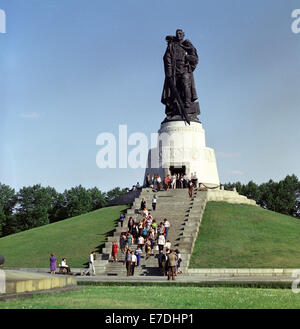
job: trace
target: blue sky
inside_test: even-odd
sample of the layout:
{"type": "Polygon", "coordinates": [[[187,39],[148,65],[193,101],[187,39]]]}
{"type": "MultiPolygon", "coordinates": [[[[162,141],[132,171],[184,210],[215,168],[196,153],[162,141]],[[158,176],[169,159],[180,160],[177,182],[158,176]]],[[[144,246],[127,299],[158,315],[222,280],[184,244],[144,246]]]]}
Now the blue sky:
{"type": "Polygon", "coordinates": [[[60,190],[81,184],[86,187],[97,186],[104,191],[117,186],[126,187],[142,181],[144,169],[99,169],[96,164],[96,155],[100,147],[96,145],[96,136],[103,132],[110,132],[118,136],[118,125],[128,124],[128,133],[143,132],[150,138],[150,134],[157,131],[164,118],[164,108],[160,101],[164,76],[162,58],[166,47],[165,36],[174,33],[180,27],[198,50],[200,64],[194,74],[202,113],[200,119],[206,132],[207,146],[215,149],[221,183],[237,181],[262,183],[270,179],[279,180],[294,172],[300,179],[300,155],[298,150],[300,113],[299,81],[300,63],[300,34],[291,33],[292,11],[300,6],[299,1],[289,0],[227,0],[209,1],[189,0],[184,2],[175,0],[114,0],[110,1],[94,0],[0,0],[0,8],[5,10],[7,18],[7,34],[0,34],[0,182],[18,188],[39,183],[52,186],[60,190]]]}

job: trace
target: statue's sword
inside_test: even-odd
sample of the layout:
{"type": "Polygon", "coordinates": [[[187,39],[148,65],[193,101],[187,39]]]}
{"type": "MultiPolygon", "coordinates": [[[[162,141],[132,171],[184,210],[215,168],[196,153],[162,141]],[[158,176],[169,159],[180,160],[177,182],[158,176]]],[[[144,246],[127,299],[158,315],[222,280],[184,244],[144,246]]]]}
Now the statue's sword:
{"type": "Polygon", "coordinates": [[[181,116],[190,126],[190,121],[187,113],[181,98],[178,92],[177,88],[174,83],[173,78],[171,78],[169,82],[170,82],[170,88],[174,96],[177,101],[178,108],[181,116]]]}

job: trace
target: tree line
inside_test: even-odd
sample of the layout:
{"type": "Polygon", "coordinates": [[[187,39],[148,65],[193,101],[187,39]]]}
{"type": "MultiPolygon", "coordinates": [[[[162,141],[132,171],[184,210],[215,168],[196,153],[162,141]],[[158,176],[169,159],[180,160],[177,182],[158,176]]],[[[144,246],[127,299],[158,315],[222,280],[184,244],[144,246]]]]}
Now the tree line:
{"type": "Polygon", "coordinates": [[[258,205],[259,205],[265,209],[271,210],[277,212],[297,218],[300,218],[300,183],[298,179],[295,175],[287,176],[286,178],[278,182],[274,182],[272,179],[267,182],[259,185],[251,181],[247,184],[241,184],[240,182],[223,184],[225,189],[231,189],[235,187],[238,193],[256,201],[258,205]]]}
{"type": "MultiPolygon", "coordinates": [[[[28,187],[23,187],[17,192],[9,186],[0,183],[0,237],[16,233],[83,214],[104,207],[108,202],[116,197],[125,193],[126,189],[121,189],[117,187],[107,192],[101,192],[97,187],[86,189],[80,185],[72,188],[61,193],[57,192],[54,187],[43,187],[39,184],[28,187]]],[[[294,174],[278,182],[271,180],[265,183],[259,185],[251,181],[245,185],[240,182],[223,184],[225,189],[231,189],[235,187],[238,193],[256,201],[262,208],[299,218],[300,218],[300,183],[298,179],[294,174]]]]}
{"type": "Polygon", "coordinates": [[[17,192],[9,186],[0,183],[0,237],[5,236],[23,231],[76,216],[104,207],[108,202],[116,197],[125,193],[125,189],[121,189],[117,187],[107,192],[102,192],[96,187],[87,189],[80,185],[67,190],[62,193],[57,192],[54,187],[43,187],[39,184],[32,186],[22,188],[17,192]]]}

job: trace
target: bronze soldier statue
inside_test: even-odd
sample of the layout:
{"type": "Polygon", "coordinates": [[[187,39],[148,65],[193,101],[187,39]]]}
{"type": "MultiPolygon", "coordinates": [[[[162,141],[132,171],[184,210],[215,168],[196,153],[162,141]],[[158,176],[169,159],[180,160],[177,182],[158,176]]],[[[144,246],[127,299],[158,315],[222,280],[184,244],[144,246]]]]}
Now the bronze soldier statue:
{"type": "Polygon", "coordinates": [[[167,36],[166,40],[168,44],[164,57],[165,81],[161,101],[166,107],[166,113],[167,117],[164,122],[173,121],[185,121],[190,124],[190,121],[194,121],[199,122],[197,116],[200,112],[199,104],[194,102],[198,99],[196,91],[193,73],[197,66],[198,62],[198,57],[196,49],[189,40],[184,40],[185,33],[181,28],[176,31],[176,36],[167,36]]]}

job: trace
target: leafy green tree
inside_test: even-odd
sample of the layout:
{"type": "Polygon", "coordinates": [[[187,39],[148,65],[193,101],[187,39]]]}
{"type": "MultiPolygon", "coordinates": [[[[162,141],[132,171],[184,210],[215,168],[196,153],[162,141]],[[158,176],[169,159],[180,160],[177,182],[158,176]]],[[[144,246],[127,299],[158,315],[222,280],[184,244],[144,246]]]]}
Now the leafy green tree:
{"type": "Polygon", "coordinates": [[[278,206],[278,183],[273,181],[274,180],[269,180],[269,182],[261,184],[260,187],[260,198],[258,202],[263,208],[274,211],[278,211],[277,204],[278,206]]]}
{"type": "Polygon", "coordinates": [[[300,184],[297,177],[294,175],[290,176],[286,176],[286,178],[278,183],[277,187],[276,196],[276,211],[281,212],[279,213],[285,214],[296,217],[298,210],[298,205],[300,194],[300,184]]]}
{"type": "Polygon", "coordinates": [[[16,193],[15,195],[15,190],[4,184],[0,184],[0,237],[4,235],[5,235],[5,227],[9,217],[12,216],[17,200],[16,193]]]}
{"type": "Polygon", "coordinates": [[[225,183],[224,185],[224,189],[227,190],[232,190],[234,188],[235,184],[233,183],[232,183],[228,182],[230,183],[225,183]]]}
{"type": "Polygon", "coordinates": [[[67,218],[68,217],[67,210],[67,203],[65,197],[63,193],[58,193],[55,189],[51,187],[47,187],[46,190],[47,192],[50,196],[50,207],[48,211],[50,224],[51,223],[56,222],[67,218]]]}
{"type": "Polygon", "coordinates": [[[72,188],[68,190],[65,190],[64,195],[64,197],[66,201],[66,207],[67,217],[71,217],[80,215],[88,212],[92,210],[92,198],[90,194],[85,188],[80,185],[79,186],[72,188]]]}
{"type": "Polygon", "coordinates": [[[88,191],[91,197],[92,206],[92,210],[100,209],[101,208],[105,206],[106,202],[105,195],[106,197],[105,193],[102,193],[97,187],[93,187],[95,188],[88,189],[88,191]]]}
{"type": "Polygon", "coordinates": [[[107,192],[106,195],[105,200],[106,198],[106,202],[108,202],[116,198],[117,197],[126,193],[126,189],[122,189],[121,191],[120,187],[117,187],[107,192]]]}
{"type": "Polygon", "coordinates": [[[54,201],[53,206],[51,209],[51,211],[50,216],[51,214],[50,220],[51,222],[55,222],[63,220],[67,218],[68,218],[67,203],[65,196],[63,193],[57,193],[57,194],[54,201]]]}
{"type": "Polygon", "coordinates": [[[255,201],[259,200],[260,195],[260,191],[259,186],[252,181],[251,180],[248,184],[241,186],[241,194],[245,195],[246,196],[250,199],[257,200],[255,201]]]}
{"type": "Polygon", "coordinates": [[[16,217],[18,225],[18,230],[22,231],[25,230],[44,225],[49,223],[49,218],[48,212],[51,207],[51,197],[47,188],[43,188],[40,184],[29,187],[24,187],[18,192],[17,197],[17,212],[16,217]]]}
{"type": "Polygon", "coordinates": [[[278,182],[271,180],[258,186],[252,181],[245,185],[238,182],[234,184],[229,183],[225,184],[226,189],[231,189],[233,185],[236,186],[237,190],[240,194],[244,195],[251,199],[253,199],[261,206],[266,209],[274,211],[296,217],[300,219],[300,183],[298,179],[295,175],[288,176],[287,175],[285,179],[278,182]]]}
{"type": "Polygon", "coordinates": [[[234,184],[234,185],[238,193],[243,194],[244,187],[243,183],[242,185],[239,181],[234,184]]]}
{"type": "Polygon", "coordinates": [[[6,223],[6,217],[2,208],[0,208],[0,237],[4,236],[4,230],[6,223]]]}
{"type": "Polygon", "coordinates": [[[22,229],[18,223],[17,216],[17,214],[12,214],[14,215],[9,216],[6,218],[6,222],[5,226],[3,230],[3,235],[6,236],[12,234],[17,233],[21,231],[22,231],[22,229]]]}
{"type": "Polygon", "coordinates": [[[15,192],[15,190],[8,186],[0,183],[0,206],[3,210],[4,214],[7,216],[11,215],[16,204],[17,198],[15,192]]]}

